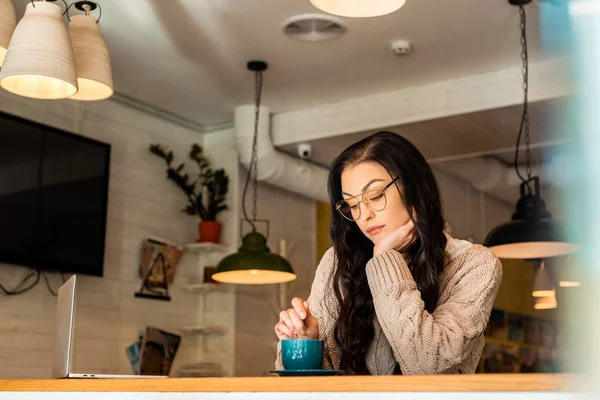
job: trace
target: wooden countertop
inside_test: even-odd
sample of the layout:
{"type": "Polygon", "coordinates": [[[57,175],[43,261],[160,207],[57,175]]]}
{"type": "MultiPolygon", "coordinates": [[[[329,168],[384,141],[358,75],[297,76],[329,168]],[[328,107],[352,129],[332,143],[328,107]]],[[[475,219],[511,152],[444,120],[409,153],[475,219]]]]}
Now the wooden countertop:
{"type": "Polygon", "coordinates": [[[563,374],[477,374],[473,375],[407,376],[345,376],[323,377],[251,377],[229,378],[179,378],[157,379],[91,379],[29,380],[0,380],[0,392],[20,391],[39,392],[51,391],[78,392],[294,392],[434,392],[499,391],[503,392],[526,391],[550,392],[575,391],[581,382],[582,376],[563,374]]]}

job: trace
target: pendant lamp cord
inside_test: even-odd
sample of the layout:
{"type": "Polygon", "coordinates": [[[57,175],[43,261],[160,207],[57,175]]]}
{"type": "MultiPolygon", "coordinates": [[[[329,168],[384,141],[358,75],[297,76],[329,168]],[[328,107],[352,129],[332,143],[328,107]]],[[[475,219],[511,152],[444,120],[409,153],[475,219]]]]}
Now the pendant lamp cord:
{"type": "Polygon", "coordinates": [[[528,55],[527,32],[527,24],[526,13],[524,7],[519,5],[521,38],[520,40],[522,51],[521,51],[523,83],[524,99],[522,116],[517,140],[514,165],[517,174],[523,183],[527,182],[527,190],[530,195],[532,192],[529,182],[532,176],[530,140],[529,118],[528,101],[528,55]],[[519,150],[522,133],[525,132],[526,158],[526,167],[527,179],[523,177],[519,169],[519,150]]]}
{"type": "Polygon", "coordinates": [[[258,131],[258,123],[259,121],[263,79],[262,75],[262,71],[255,71],[255,93],[254,97],[255,105],[255,111],[254,132],[251,159],[243,192],[242,199],[242,207],[245,220],[252,226],[253,231],[257,231],[254,222],[257,218],[257,192],[258,186],[257,177],[258,173],[257,162],[257,151],[258,145],[257,141],[258,131]],[[251,177],[253,181],[253,199],[252,220],[249,219],[246,209],[246,195],[251,177]]]}

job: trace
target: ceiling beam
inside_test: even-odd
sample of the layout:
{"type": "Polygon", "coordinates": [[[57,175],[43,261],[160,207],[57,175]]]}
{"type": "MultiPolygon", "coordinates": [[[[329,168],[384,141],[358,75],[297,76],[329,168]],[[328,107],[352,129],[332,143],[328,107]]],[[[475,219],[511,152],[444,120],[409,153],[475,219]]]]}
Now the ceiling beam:
{"type": "MultiPolygon", "coordinates": [[[[497,108],[520,104],[523,100],[521,67],[512,67],[506,69],[394,91],[379,93],[363,97],[274,115],[272,122],[272,136],[274,144],[278,146],[359,132],[388,128],[404,124],[497,108]]],[[[536,63],[529,63],[529,100],[534,102],[569,96],[572,92],[572,86],[568,80],[566,60],[554,59],[536,63]]]]}

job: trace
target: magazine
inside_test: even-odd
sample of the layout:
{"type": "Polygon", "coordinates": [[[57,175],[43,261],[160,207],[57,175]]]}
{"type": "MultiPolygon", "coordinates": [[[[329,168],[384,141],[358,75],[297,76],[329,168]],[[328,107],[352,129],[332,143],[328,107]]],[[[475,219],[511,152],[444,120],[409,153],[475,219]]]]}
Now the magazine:
{"type": "Polygon", "coordinates": [[[141,254],[139,268],[139,273],[141,278],[146,278],[146,288],[159,287],[163,287],[165,280],[163,274],[163,266],[160,258],[164,256],[164,261],[166,273],[166,282],[171,284],[175,273],[176,267],[180,260],[183,252],[183,247],[157,238],[147,238],[142,242],[141,249],[141,254]]]}
{"type": "Polygon", "coordinates": [[[181,336],[152,327],[147,327],[141,347],[142,347],[139,370],[141,375],[163,375],[168,376],[173,362],[181,341],[181,336]]]}

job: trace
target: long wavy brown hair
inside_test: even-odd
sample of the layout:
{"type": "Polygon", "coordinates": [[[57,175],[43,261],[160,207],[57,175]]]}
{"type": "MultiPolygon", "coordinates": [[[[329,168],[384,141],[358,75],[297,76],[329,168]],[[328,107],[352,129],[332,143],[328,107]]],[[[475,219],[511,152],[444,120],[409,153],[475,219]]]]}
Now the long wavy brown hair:
{"type": "Polygon", "coordinates": [[[413,144],[401,136],[391,132],[380,131],[348,147],[333,161],[328,180],[328,189],[332,209],[330,233],[337,261],[337,268],[333,277],[333,287],[339,306],[339,313],[334,332],[336,341],[342,351],[340,368],[348,372],[365,375],[370,374],[364,359],[374,338],[374,328],[375,308],[366,275],[366,264],[373,256],[373,244],[361,231],[356,223],[344,219],[335,208],[336,203],[342,199],[341,174],[349,166],[368,161],[380,163],[388,172],[391,177],[399,177],[397,182],[402,188],[401,197],[407,210],[413,211],[417,218],[414,222],[416,231],[414,243],[408,248],[406,258],[409,262],[409,267],[427,311],[433,312],[437,305],[439,294],[439,276],[444,266],[446,241],[443,213],[438,187],[429,164],[413,144]]]}

